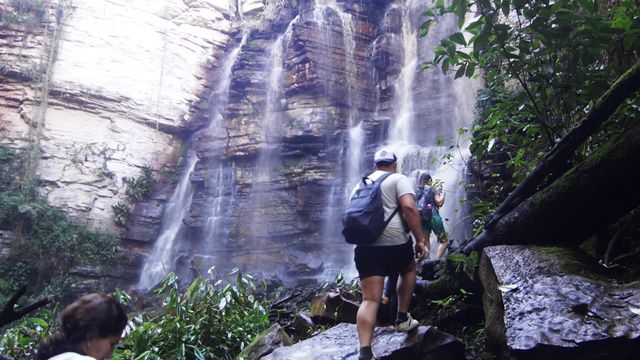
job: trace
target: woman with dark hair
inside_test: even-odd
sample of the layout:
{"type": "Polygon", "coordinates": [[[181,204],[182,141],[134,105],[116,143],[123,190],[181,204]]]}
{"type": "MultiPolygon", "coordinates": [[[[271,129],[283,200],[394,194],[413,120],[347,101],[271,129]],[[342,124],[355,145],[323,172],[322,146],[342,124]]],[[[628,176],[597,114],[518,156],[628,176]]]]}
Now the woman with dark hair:
{"type": "Polygon", "coordinates": [[[110,359],[114,348],[120,339],[128,320],[125,311],[118,301],[110,295],[95,293],[80,297],[62,312],[60,328],[57,333],[45,342],[39,349],[36,356],[36,360],[99,360],[110,359]]]}

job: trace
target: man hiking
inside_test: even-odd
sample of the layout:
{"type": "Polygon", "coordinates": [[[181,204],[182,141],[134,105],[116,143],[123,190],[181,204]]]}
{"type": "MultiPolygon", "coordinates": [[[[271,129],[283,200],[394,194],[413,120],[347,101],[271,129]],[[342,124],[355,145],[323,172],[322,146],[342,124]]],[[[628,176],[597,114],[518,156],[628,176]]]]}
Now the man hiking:
{"type": "Polygon", "coordinates": [[[429,244],[430,233],[433,231],[437,238],[438,245],[436,259],[440,259],[446,250],[448,245],[448,235],[444,228],[443,222],[438,210],[443,206],[445,197],[441,189],[437,189],[432,186],[432,177],[427,173],[422,173],[419,179],[418,189],[416,191],[416,197],[422,225],[422,230],[429,244]]]}
{"type": "Polygon", "coordinates": [[[392,173],[380,184],[385,220],[392,216],[382,234],[369,244],[356,245],[354,259],[359,275],[363,296],[363,300],[357,312],[357,327],[360,349],[359,360],[368,360],[373,358],[371,344],[376,322],[376,316],[382,295],[385,276],[400,274],[400,280],[397,286],[398,300],[398,308],[395,326],[398,331],[408,331],[418,326],[418,322],[412,318],[408,311],[416,280],[416,268],[411,238],[405,230],[403,217],[416,240],[415,249],[417,258],[422,259],[428,251],[428,246],[422,234],[419,215],[414,197],[413,187],[408,177],[397,173],[397,157],[393,152],[383,149],[376,152],[374,157],[375,171],[367,177],[373,181],[388,173],[392,173]]]}

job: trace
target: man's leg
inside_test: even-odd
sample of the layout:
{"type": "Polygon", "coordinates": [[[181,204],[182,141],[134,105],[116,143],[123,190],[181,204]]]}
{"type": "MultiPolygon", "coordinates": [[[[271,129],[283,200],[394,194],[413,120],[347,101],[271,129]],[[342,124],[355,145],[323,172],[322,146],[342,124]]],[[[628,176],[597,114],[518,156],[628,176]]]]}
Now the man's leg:
{"type": "Polygon", "coordinates": [[[400,273],[400,280],[397,287],[398,303],[398,307],[395,325],[396,330],[401,331],[409,331],[418,326],[418,322],[416,320],[412,319],[408,312],[411,302],[412,296],[416,281],[416,264],[414,258],[413,249],[409,249],[404,264],[406,264],[400,273]]]}
{"type": "Polygon", "coordinates": [[[397,287],[398,305],[398,313],[407,313],[409,308],[416,281],[416,268],[415,263],[412,262],[400,277],[397,287]]]}
{"type": "Polygon", "coordinates": [[[439,215],[434,215],[432,219],[432,228],[437,237],[438,246],[436,255],[436,259],[440,259],[444,254],[447,249],[448,243],[448,234],[444,229],[444,225],[442,219],[439,215]]]}
{"type": "Polygon", "coordinates": [[[422,220],[421,219],[422,231],[423,233],[429,246],[429,251],[428,249],[426,256],[426,260],[431,259],[431,246],[430,239],[431,229],[430,222],[422,220]]]}
{"type": "Polygon", "coordinates": [[[370,347],[376,322],[376,317],[383,290],[384,276],[369,276],[359,281],[363,292],[363,300],[358,310],[356,319],[360,348],[366,347],[370,347]]]}
{"type": "Polygon", "coordinates": [[[438,240],[438,245],[436,259],[440,259],[444,254],[447,249],[449,242],[447,239],[443,239],[445,240],[441,242],[442,241],[438,240]]]}

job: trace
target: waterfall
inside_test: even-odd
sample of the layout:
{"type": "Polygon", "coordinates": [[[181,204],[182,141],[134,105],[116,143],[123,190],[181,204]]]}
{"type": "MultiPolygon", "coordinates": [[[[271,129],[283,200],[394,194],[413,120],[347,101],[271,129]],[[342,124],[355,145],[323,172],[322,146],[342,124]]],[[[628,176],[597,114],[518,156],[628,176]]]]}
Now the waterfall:
{"type": "Polygon", "coordinates": [[[313,13],[314,20],[318,25],[323,36],[325,44],[328,44],[328,39],[329,25],[326,20],[326,14],[329,9],[335,12],[341,20],[343,39],[345,54],[345,68],[347,76],[347,88],[350,110],[349,126],[352,127],[357,124],[352,123],[357,120],[354,116],[358,109],[358,106],[355,92],[357,81],[356,77],[357,73],[354,55],[354,51],[356,46],[355,39],[355,25],[352,15],[347,13],[337,4],[336,0],[316,0],[313,13]]]}
{"type": "MultiPolygon", "coordinates": [[[[179,231],[182,227],[182,223],[190,207],[194,190],[190,180],[198,159],[195,149],[190,148],[187,153],[184,169],[177,187],[169,200],[163,213],[162,224],[159,235],[154,244],[152,251],[143,267],[138,285],[142,289],[149,289],[158,283],[168,272],[173,271],[175,267],[173,261],[176,248],[175,241],[179,231]]],[[[208,101],[217,105],[212,107],[211,118],[207,129],[215,128],[223,117],[222,110],[227,105],[232,68],[242,47],[246,44],[247,33],[244,33],[240,42],[228,55],[222,65],[220,75],[220,80],[208,101]]],[[[222,198],[213,201],[211,215],[207,222],[206,231],[209,239],[215,230],[216,219],[220,219],[224,210],[222,198]]],[[[223,187],[216,192],[223,195],[228,192],[223,188],[229,182],[220,181],[223,187]]]]}
{"type": "Polygon", "coordinates": [[[160,231],[160,235],[155,242],[153,249],[146,262],[141,274],[138,287],[142,289],[149,289],[158,283],[173,267],[174,241],[182,225],[182,220],[185,216],[190,206],[193,193],[193,188],[190,182],[190,175],[193,171],[197,160],[196,152],[190,149],[186,157],[185,168],[177,187],[173,194],[169,200],[163,214],[162,223],[162,227],[160,231]]]}
{"type": "Polygon", "coordinates": [[[262,122],[262,129],[263,143],[258,155],[253,172],[252,191],[251,196],[253,225],[252,230],[253,236],[259,240],[255,248],[264,248],[264,241],[270,237],[269,222],[273,217],[273,210],[270,206],[272,202],[270,187],[274,182],[274,176],[278,175],[281,164],[280,143],[282,135],[282,80],[285,69],[285,52],[291,39],[294,25],[300,20],[298,15],[291,20],[283,33],[278,36],[269,49],[268,58],[271,60],[267,66],[266,100],[262,122]]]}
{"type": "MultiPolygon", "coordinates": [[[[313,19],[317,23],[323,39],[323,43],[327,45],[327,51],[331,51],[331,24],[326,17],[333,11],[340,20],[345,60],[345,66],[347,101],[349,112],[346,149],[340,151],[340,168],[344,168],[346,172],[344,177],[338,181],[333,182],[328,194],[327,207],[324,212],[322,229],[323,245],[329,252],[324,259],[325,265],[325,274],[332,276],[349,261],[350,253],[345,259],[345,253],[333,251],[335,247],[343,244],[340,233],[341,215],[348,198],[352,186],[362,176],[361,163],[365,134],[359,114],[359,110],[362,105],[358,92],[358,73],[355,60],[356,40],[355,34],[356,30],[354,16],[344,11],[342,7],[334,0],[315,0],[313,14],[313,19]]],[[[329,98],[333,95],[329,86],[329,98]]]]}
{"type": "Polygon", "coordinates": [[[406,5],[403,9],[402,40],[403,58],[403,65],[399,77],[394,86],[396,95],[395,102],[396,115],[391,130],[391,136],[390,140],[393,142],[405,142],[409,143],[413,140],[412,135],[414,134],[413,129],[414,107],[413,90],[415,77],[417,69],[416,67],[418,60],[418,37],[417,30],[413,25],[411,17],[411,12],[416,10],[411,6],[412,2],[408,0],[406,5]]]}
{"type": "MultiPolygon", "coordinates": [[[[230,217],[236,188],[235,179],[233,168],[224,166],[221,162],[210,177],[214,189],[213,198],[205,227],[205,247],[212,248],[217,241],[228,239],[229,230],[231,226],[230,217]]],[[[224,117],[223,111],[226,107],[229,99],[229,91],[233,66],[235,63],[241,50],[246,43],[248,36],[248,32],[243,32],[240,43],[232,50],[223,64],[221,74],[221,80],[217,87],[215,93],[217,97],[216,105],[213,109],[212,120],[208,125],[208,129],[214,129],[219,126],[224,117]]]]}
{"type": "MultiPolygon", "coordinates": [[[[445,203],[440,213],[445,223],[445,230],[456,240],[467,236],[465,197],[464,184],[466,167],[465,159],[469,157],[467,134],[458,133],[458,129],[471,127],[474,118],[475,92],[479,85],[477,80],[462,78],[454,81],[451,74],[444,75],[439,68],[418,72],[417,64],[431,59],[435,45],[443,38],[456,31],[456,18],[452,15],[443,16],[425,38],[418,38],[419,18],[415,14],[420,14],[424,9],[422,5],[413,0],[405,0],[403,10],[402,37],[403,61],[400,73],[394,85],[394,106],[396,110],[387,144],[399,157],[398,167],[400,172],[411,177],[416,183],[420,173],[427,172],[431,174],[435,182],[441,184],[447,195],[445,203]],[[419,111],[416,104],[420,104],[419,111]]],[[[436,255],[435,236],[432,234],[432,256],[436,255]]]]}
{"type": "MultiPolygon", "coordinates": [[[[357,72],[354,53],[356,46],[354,17],[350,14],[346,12],[337,4],[336,0],[316,0],[313,15],[314,19],[318,24],[326,44],[328,44],[328,25],[326,20],[327,10],[331,10],[337,14],[341,21],[342,29],[342,34],[345,57],[346,84],[348,96],[349,114],[348,124],[349,128],[348,149],[347,153],[348,159],[346,164],[347,172],[347,182],[348,186],[345,187],[345,194],[342,199],[333,198],[334,201],[339,200],[343,202],[347,199],[349,190],[349,184],[354,184],[361,175],[361,156],[364,139],[364,132],[362,131],[361,120],[358,119],[359,109],[361,105],[357,92],[357,72]]],[[[331,193],[335,192],[332,188],[331,193]]]]}
{"type": "Polygon", "coordinates": [[[208,249],[214,248],[216,244],[228,240],[231,226],[231,215],[237,190],[234,169],[221,163],[213,172],[211,179],[215,186],[211,206],[210,213],[205,226],[205,242],[203,248],[208,249]]]}
{"type": "Polygon", "coordinates": [[[302,269],[302,276],[317,276],[317,270],[322,268],[324,278],[333,278],[339,270],[349,276],[354,273],[351,253],[341,237],[341,216],[352,188],[371,164],[370,152],[376,146],[388,146],[399,156],[399,171],[413,178],[426,171],[443,184],[448,197],[441,212],[447,230],[457,239],[464,230],[465,210],[459,203],[464,199],[465,159],[468,155],[467,135],[458,136],[458,128],[471,127],[475,102],[475,81],[443,74],[439,69],[420,71],[418,65],[431,59],[436,44],[456,29],[454,16],[445,16],[435,24],[427,37],[421,39],[418,34],[426,4],[413,0],[360,3],[341,0],[315,0],[311,2],[272,2],[263,15],[247,15],[241,24],[246,31],[238,45],[230,51],[219,69],[219,82],[211,95],[212,110],[205,136],[196,136],[193,142],[202,159],[198,162],[193,150],[188,149],[183,175],[166,208],[160,234],[144,271],[141,287],[152,287],[167,270],[179,269],[187,277],[193,274],[193,269],[216,265],[219,270],[237,266],[252,272],[277,272],[283,281],[297,280],[297,266],[307,264],[309,259],[291,259],[293,253],[302,252],[321,265],[302,269]],[[324,193],[325,199],[314,198],[315,191],[324,193]],[[233,98],[228,100],[231,85],[233,98]]]}

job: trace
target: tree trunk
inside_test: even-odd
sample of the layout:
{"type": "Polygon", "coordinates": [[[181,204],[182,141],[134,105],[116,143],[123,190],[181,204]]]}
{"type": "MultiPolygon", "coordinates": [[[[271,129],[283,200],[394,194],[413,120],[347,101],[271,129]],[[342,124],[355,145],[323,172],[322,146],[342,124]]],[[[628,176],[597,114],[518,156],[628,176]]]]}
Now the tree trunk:
{"type": "Polygon", "coordinates": [[[537,191],[547,176],[552,175],[559,176],[566,169],[566,164],[581,144],[590,136],[594,134],[597,130],[617,109],[623,102],[640,88],[640,60],[614,82],[610,89],[597,100],[593,107],[577,127],[571,130],[540,162],[536,167],[518,187],[504,200],[500,206],[487,222],[485,228],[491,228],[504,216],[521,202],[537,191]]]}
{"type": "Polygon", "coordinates": [[[636,163],[640,157],[640,125],[636,123],[620,137],[611,140],[585,161],[572,169],[546,188],[520,204],[496,222],[494,227],[485,231],[464,247],[465,254],[490,245],[505,244],[541,244],[546,243],[570,245],[577,245],[596,232],[628,213],[640,204],[640,166],[636,163]]]}

